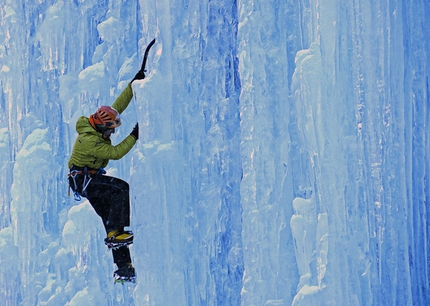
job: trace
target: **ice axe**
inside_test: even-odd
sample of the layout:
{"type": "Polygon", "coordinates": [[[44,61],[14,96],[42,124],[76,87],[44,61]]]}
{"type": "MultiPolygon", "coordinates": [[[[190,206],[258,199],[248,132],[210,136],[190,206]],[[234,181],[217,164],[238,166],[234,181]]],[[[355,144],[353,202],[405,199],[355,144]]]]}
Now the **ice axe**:
{"type": "Polygon", "coordinates": [[[144,55],[144,57],[142,63],[141,68],[131,82],[135,81],[133,80],[138,80],[143,79],[145,78],[145,74],[146,70],[145,68],[148,56],[148,54],[151,48],[154,45],[155,41],[155,37],[148,45],[146,48],[144,55]]]}

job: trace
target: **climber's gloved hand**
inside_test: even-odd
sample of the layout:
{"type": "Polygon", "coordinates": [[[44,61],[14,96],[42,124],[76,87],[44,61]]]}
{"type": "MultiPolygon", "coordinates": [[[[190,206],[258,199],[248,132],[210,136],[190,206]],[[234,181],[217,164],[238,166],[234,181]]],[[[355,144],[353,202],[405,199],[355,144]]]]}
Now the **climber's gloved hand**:
{"type": "Polygon", "coordinates": [[[137,141],[139,137],[139,127],[137,122],[131,133],[129,134],[132,135],[137,141]]]}
{"type": "Polygon", "coordinates": [[[145,74],[144,71],[140,70],[135,76],[130,83],[131,83],[136,80],[141,80],[145,78],[145,74]]]}

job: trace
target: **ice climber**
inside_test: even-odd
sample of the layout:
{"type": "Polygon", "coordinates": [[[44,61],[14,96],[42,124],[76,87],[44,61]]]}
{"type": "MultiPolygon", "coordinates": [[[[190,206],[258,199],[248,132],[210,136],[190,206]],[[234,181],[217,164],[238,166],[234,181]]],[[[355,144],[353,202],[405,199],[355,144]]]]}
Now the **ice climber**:
{"type": "Polygon", "coordinates": [[[112,249],[113,259],[118,268],[114,273],[115,281],[134,281],[135,273],[128,246],[133,240],[133,233],[125,228],[130,226],[130,209],[129,184],[121,179],[105,175],[104,169],[108,164],[109,160],[118,160],[127,154],[135,144],[139,137],[138,122],[130,134],[117,145],[112,145],[110,137],[121,124],[120,114],[127,108],[133,96],[131,84],[134,80],[143,79],[145,76],[143,71],[139,71],[134,78],[117,98],[112,106],[102,106],[93,114],[88,117],[83,116],[79,118],[76,124],[76,129],[78,136],[74,144],[68,166],[70,170],[69,177],[69,184],[78,199],[82,196],[88,199],[95,211],[101,218],[105,228],[107,236],[104,243],[112,249]]]}

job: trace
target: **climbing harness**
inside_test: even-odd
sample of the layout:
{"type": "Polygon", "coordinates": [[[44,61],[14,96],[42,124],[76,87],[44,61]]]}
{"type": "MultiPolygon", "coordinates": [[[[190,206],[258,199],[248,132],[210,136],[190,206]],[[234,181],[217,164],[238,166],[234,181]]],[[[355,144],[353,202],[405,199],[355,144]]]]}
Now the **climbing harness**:
{"type": "MultiPolygon", "coordinates": [[[[106,174],[106,171],[102,168],[96,169],[98,170],[89,169],[86,167],[84,167],[83,170],[77,170],[75,169],[70,171],[68,175],[69,178],[72,178],[74,188],[72,188],[74,191],[74,200],[76,201],[80,201],[82,196],[86,197],[86,189],[91,181],[92,179],[91,174],[102,174],[100,175],[106,174]],[[84,175],[84,178],[82,186],[82,190],[80,193],[78,190],[78,185],[76,181],[76,176],[78,175],[84,175]]],[[[70,190],[71,186],[69,181],[69,189],[68,194],[70,197],[70,190]]]]}

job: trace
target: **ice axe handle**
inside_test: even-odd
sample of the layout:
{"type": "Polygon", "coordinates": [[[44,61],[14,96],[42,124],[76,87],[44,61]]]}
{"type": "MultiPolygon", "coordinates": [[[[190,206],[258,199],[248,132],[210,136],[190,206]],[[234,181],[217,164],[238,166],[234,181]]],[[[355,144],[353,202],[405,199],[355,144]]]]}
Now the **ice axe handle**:
{"type": "Polygon", "coordinates": [[[140,71],[141,72],[143,73],[146,72],[145,68],[146,64],[149,51],[154,44],[155,42],[155,37],[148,45],[146,48],[144,55],[143,61],[142,64],[140,71]]]}

